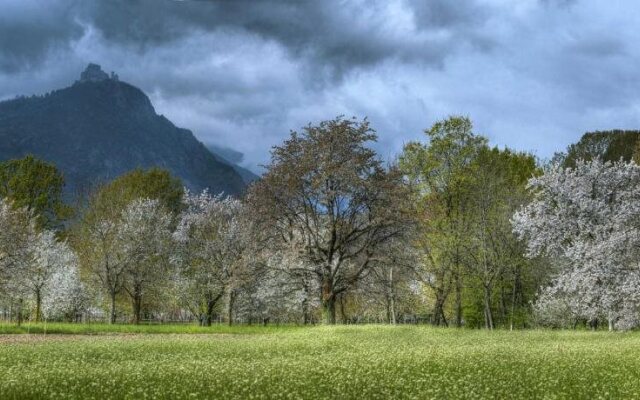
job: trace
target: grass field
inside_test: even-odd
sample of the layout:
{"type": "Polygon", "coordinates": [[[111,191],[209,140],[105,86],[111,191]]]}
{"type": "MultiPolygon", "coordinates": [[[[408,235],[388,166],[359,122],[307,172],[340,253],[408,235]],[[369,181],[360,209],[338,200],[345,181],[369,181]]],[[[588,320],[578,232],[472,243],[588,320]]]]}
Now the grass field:
{"type": "MultiPolygon", "coordinates": [[[[273,398],[286,399],[309,398],[439,398],[585,398],[640,398],[640,333],[626,333],[551,331],[491,332],[407,326],[370,326],[340,327],[284,328],[237,327],[225,332],[223,327],[208,328],[213,334],[205,334],[202,327],[186,333],[137,333],[109,333],[97,335],[0,335],[0,398],[57,398],[94,399],[117,398],[185,398],[228,399],[273,398]]],[[[165,332],[179,332],[180,328],[175,327],[165,332]]]]}

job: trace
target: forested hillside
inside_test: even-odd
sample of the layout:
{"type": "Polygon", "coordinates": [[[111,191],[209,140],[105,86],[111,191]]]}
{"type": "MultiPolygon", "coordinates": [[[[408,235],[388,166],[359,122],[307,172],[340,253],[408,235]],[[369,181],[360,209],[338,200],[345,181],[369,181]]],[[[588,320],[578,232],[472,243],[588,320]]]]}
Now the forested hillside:
{"type": "Polygon", "coordinates": [[[180,178],[188,188],[199,191],[207,188],[213,193],[239,194],[247,185],[234,164],[214,155],[186,129],[179,128],[166,118],[156,113],[148,97],[139,89],[103,72],[98,65],[90,65],[79,80],[69,87],[51,92],[42,96],[23,97],[8,101],[0,102],[0,160],[6,160],[31,154],[55,164],[66,177],[65,194],[74,195],[78,192],[87,192],[96,184],[106,182],[131,169],[156,167],[165,168],[180,178]]]}

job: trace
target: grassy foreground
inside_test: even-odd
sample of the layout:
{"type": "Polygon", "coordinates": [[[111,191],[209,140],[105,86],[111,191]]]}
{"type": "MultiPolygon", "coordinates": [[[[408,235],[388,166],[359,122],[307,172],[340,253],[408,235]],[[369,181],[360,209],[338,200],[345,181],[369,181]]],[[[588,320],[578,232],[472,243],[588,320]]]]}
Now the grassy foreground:
{"type": "Polygon", "coordinates": [[[93,323],[87,324],[59,323],[25,323],[19,326],[14,323],[0,323],[0,334],[54,334],[77,335],[124,334],[218,334],[224,333],[231,334],[253,334],[278,333],[303,328],[302,326],[292,325],[270,325],[266,326],[256,325],[249,326],[241,325],[214,324],[208,327],[202,327],[195,324],[154,324],[146,325],[93,323]]]}
{"type": "Polygon", "coordinates": [[[353,398],[362,399],[395,398],[585,398],[640,398],[640,334],[634,333],[525,331],[521,332],[492,332],[415,327],[362,326],[358,327],[320,327],[297,329],[268,329],[262,332],[257,328],[243,334],[163,334],[51,335],[0,335],[0,392],[2,399],[24,398],[89,399],[124,398],[176,398],[229,399],[274,398],[287,399],[310,398],[353,398]]]}

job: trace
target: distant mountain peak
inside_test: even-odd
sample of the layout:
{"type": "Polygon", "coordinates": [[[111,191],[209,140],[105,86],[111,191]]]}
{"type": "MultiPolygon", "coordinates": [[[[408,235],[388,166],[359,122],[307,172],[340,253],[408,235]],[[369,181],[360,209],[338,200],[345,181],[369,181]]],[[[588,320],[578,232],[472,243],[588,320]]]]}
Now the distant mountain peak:
{"type": "Polygon", "coordinates": [[[89,63],[85,70],[81,74],[79,82],[98,82],[106,80],[111,80],[118,81],[119,79],[118,75],[113,72],[109,75],[103,71],[100,65],[92,63],[89,63]]]}
{"type": "Polygon", "coordinates": [[[214,154],[195,138],[191,131],[177,127],[166,118],[157,114],[147,95],[137,87],[119,80],[115,73],[108,74],[97,64],[91,63],[81,74],[79,80],[69,87],[52,91],[46,95],[5,101],[0,102],[0,161],[31,154],[54,163],[64,173],[67,184],[67,193],[83,190],[112,179],[123,173],[135,168],[162,167],[180,178],[189,189],[197,191],[207,188],[214,193],[241,194],[252,177],[233,162],[229,162],[214,154]]]}

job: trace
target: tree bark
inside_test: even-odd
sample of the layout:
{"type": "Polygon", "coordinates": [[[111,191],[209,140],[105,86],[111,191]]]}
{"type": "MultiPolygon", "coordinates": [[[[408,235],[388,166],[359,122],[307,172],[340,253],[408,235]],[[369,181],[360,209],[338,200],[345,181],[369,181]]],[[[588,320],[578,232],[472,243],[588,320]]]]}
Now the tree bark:
{"type": "Polygon", "coordinates": [[[389,324],[395,325],[396,321],[395,302],[393,286],[393,267],[391,267],[389,273],[388,299],[388,320],[389,324]]]}
{"type": "Polygon", "coordinates": [[[234,290],[231,290],[229,293],[228,316],[227,314],[228,320],[228,325],[231,326],[233,325],[233,309],[235,301],[236,295],[234,290]]]}
{"type": "Polygon", "coordinates": [[[308,300],[306,296],[305,296],[302,301],[303,325],[304,324],[305,325],[309,324],[310,320],[309,315],[308,304],[308,300]]]}
{"type": "Polygon", "coordinates": [[[20,327],[22,323],[22,319],[23,315],[22,316],[23,303],[24,301],[21,297],[18,302],[17,319],[17,326],[20,327]]]}
{"type": "Polygon", "coordinates": [[[491,306],[491,287],[485,284],[484,289],[484,308],[485,324],[485,328],[490,330],[494,329],[493,316],[491,306]]]}
{"type": "Polygon", "coordinates": [[[41,295],[41,291],[42,290],[38,289],[35,291],[36,297],[36,323],[40,323],[42,314],[41,310],[41,306],[42,300],[41,295]]]}
{"type": "Polygon", "coordinates": [[[323,280],[322,291],[322,304],[324,316],[325,323],[333,325],[336,323],[336,311],[335,306],[336,300],[336,296],[333,290],[333,283],[328,277],[323,280]]]}
{"type": "Polygon", "coordinates": [[[434,306],[433,315],[434,320],[433,321],[434,326],[449,326],[445,316],[444,311],[444,298],[441,296],[436,296],[436,301],[434,306]]]}
{"type": "Polygon", "coordinates": [[[132,298],[133,318],[133,323],[137,325],[140,324],[141,320],[141,312],[142,296],[141,289],[140,291],[137,287],[134,291],[132,298]]]}
{"type": "Polygon", "coordinates": [[[522,294],[521,280],[520,273],[520,269],[517,265],[514,274],[514,278],[512,294],[511,305],[510,326],[510,330],[514,330],[514,318],[516,310],[516,305],[521,304],[522,294]]]}
{"type": "Polygon", "coordinates": [[[456,294],[455,302],[456,316],[456,327],[462,327],[462,287],[461,278],[458,271],[455,278],[456,294]]]}
{"type": "Polygon", "coordinates": [[[323,305],[325,324],[335,325],[336,323],[335,296],[332,295],[331,297],[323,299],[323,305]]]}
{"type": "Polygon", "coordinates": [[[110,311],[110,324],[114,324],[116,321],[116,292],[111,290],[110,295],[111,304],[110,311]]]}
{"type": "Polygon", "coordinates": [[[206,305],[207,307],[205,315],[203,315],[200,322],[202,326],[211,326],[212,322],[214,318],[214,310],[216,305],[219,300],[223,295],[222,293],[215,296],[211,293],[206,294],[206,305]]]}

